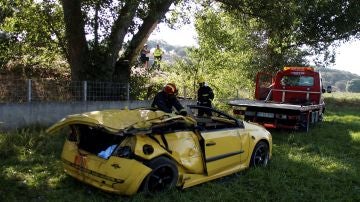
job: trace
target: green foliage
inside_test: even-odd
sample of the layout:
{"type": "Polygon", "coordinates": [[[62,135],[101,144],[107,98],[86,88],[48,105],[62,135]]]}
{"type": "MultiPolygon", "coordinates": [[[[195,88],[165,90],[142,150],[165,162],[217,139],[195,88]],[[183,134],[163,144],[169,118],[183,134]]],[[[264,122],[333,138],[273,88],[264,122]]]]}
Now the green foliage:
{"type": "Polygon", "coordinates": [[[175,75],[183,79],[182,82],[187,82],[186,85],[192,86],[195,95],[197,86],[196,81],[199,76],[203,76],[211,87],[215,90],[216,100],[220,100],[225,99],[242,96],[249,97],[250,91],[254,85],[254,80],[256,73],[260,71],[275,72],[285,65],[301,63],[303,52],[298,49],[290,48],[280,51],[279,54],[269,56],[269,47],[266,43],[266,38],[261,34],[264,30],[260,29],[262,25],[254,20],[245,21],[237,19],[233,16],[225,12],[211,8],[203,8],[205,9],[196,16],[196,29],[198,33],[199,48],[192,48],[188,50],[188,59],[179,61],[176,67],[171,68],[171,71],[175,71],[175,75]]]}
{"type": "Polygon", "coordinates": [[[215,94],[215,104],[223,100],[249,93],[243,90],[252,84],[242,77],[242,72],[236,69],[227,68],[223,66],[218,66],[205,58],[201,55],[202,53],[197,51],[199,49],[188,49],[189,58],[177,58],[175,63],[168,65],[164,65],[164,69],[166,76],[167,82],[171,81],[176,83],[176,85],[180,87],[179,91],[181,95],[182,88],[186,88],[186,97],[196,98],[197,94],[198,84],[197,82],[200,77],[203,77],[208,85],[212,88],[215,94]]]}
{"type": "MultiPolygon", "coordinates": [[[[326,48],[338,40],[348,40],[352,37],[359,37],[360,23],[359,4],[355,1],[340,1],[324,0],[320,1],[272,0],[216,0],[223,3],[218,5],[212,1],[195,1],[195,5],[191,0],[147,1],[126,1],[92,0],[81,1],[80,8],[72,16],[83,15],[79,23],[84,23],[84,33],[86,40],[83,47],[78,40],[74,40],[73,48],[65,49],[70,44],[64,41],[65,26],[63,20],[63,9],[59,4],[65,1],[49,0],[40,1],[26,0],[0,1],[0,35],[6,34],[11,37],[0,37],[0,62],[1,68],[10,61],[16,60],[18,64],[51,67],[54,61],[62,61],[66,58],[72,68],[72,73],[76,72],[79,79],[84,75],[97,80],[103,80],[113,78],[111,74],[117,71],[114,66],[115,61],[121,48],[125,50],[124,59],[130,61],[139,53],[138,48],[142,46],[153,26],[159,21],[165,21],[173,27],[189,22],[189,13],[196,13],[200,47],[191,57],[197,58],[194,62],[207,67],[198,69],[200,74],[208,74],[221,68],[222,74],[228,74],[236,69],[240,72],[238,79],[228,79],[235,84],[235,89],[251,85],[254,74],[260,70],[274,72],[286,65],[306,65],[305,56],[312,54],[324,53],[324,58],[329,62],[333,62],[333,54],[326,48]],[[166,17],[157,15],[165,15],[169,7],[160,7],[170,3],[174,5],[166,17]],[[78,49],[88,49],[83,52],[78,52],[70,58],[71,52],[78,49]],[[201,5],[205,6],[196,12],[190,8],[201,5]],[[238,84],[238,80],[244,80],[246,84],[238,84]],[[128,21],[125,16],[134,16],[128,21]],[[158,21],[153,21],[152,17],[156,17],[158,21]],[[132,36],[128,42],[126,36],[132,36]],[[77,65],[80,70],[73,67],[77,65]]],[[[75,26],[74,31],[79,30],[80,26],[75,26]]],[[[224,92],[224,97],[228,96],[228,92],[224,92]]]]}
{"type": "Polygon", "coordinates": [[[190,97],[195,98],[196,93],[196,89],[195,88],[197,76],[198,66],[188,59],[180,58],[176,58],[174,63],[170,65],[164,64],[163,68],[166,73],[166,80],[163,81],[163,83],[171,82],[175,83],[180,93],[181,93],[181,87],[185,87],[187,90],[187,97],[190,97]]]}
{"type": "Polygon", "coordinates": [[[54,61],[65,60],[60,57],[64,47],[63,41],[64,33],[64,26],[62,20],[62,14],[61,7],[55,1],[42,1],[38,3],[31,0],[15,0],[0,6],[3,9],[11,10],[12,12],[5,16],[1,22],[0,20],[0,30],[2,30],[10,36],[9,39],[4,41],[0,40],[0,50],[1,48],[0,61],[2,66],[11,60],[21,64],[30,66],[37,65],[48,67],[52,67],[54,61]]]}
{"type": "MultiPolygon", "coordinates": [[[[196,79],[200,76],[204,77],[208,84],[214,89],[216,102],[220,100],[241,96],[244,97],[249,97],[250,91],[254,84],[254,79],[257,72],[262,71],[274,72],[281,66],[273,66],[267,61],[266,48],[260,45],[264,43],[261,35],[256,34],[258,25],[256,22],[244,23],[223,12],[210,9],[206,9],[197,16],[196,27],[199,37],[199,48],[192,48],[188,50],[188,59],[179,59],[175,65],[167,69],[168,72],[172,72],[175,78],[173,80],[179,81],[182,85],[189,86],[193,91],[189,96],[195,96],[197,87],[196,79]]],[[[284,54],[282,58],[298,58],[297,56],[291,57],[297,54],[284,54]]],[[[279,57],[276,62],[280,62],[279,57]]]]}
{"type": "Polygon", "coordinates": [[[267,39],[267,43],[272,50],[270,53],[273,54],[280,53],[290,47],[302,47],[306,45],[312,54],[324,53],[324,58],[326,62],[333,62],[333,54],[327,49],[330,45],[338,40],[348,40],[352,37],[359,37],[360,23],[359,25],[360,13],[359,14],[360,4],[356,1],[338,1],[328,0],[316,1],[278,0],[259,0],[255,1],[251,0],[217,0],[223,3],[222,8],[229,12],[238,19],[247,21],[254,20],[260,24],[259,30],[263,30],[264,37],[267,39]]]}
{"type": "Polygon", "coordinates": [[[354,79],[350,80],[347,84],[346,89],[348,92],[355,92],[359,93],[360,91],[360,79],[354,79]]]}
{"type": "MultiPolygon", "coordinates": [[[[285,38],[279,37],[284,40],[279,40],[276,36],[271,34],[275,32],[262,21],[255,17],[243,15],[237,16],[236,12],[226,12],[220,9],[218,11],[214,11],[210,8],[208,12],[204,12],[197,17],[197,30],[199,34],[199,41],[205,40],[212,41],[210,44],[217,44],[214,48],[215,50],[219,49],[222,51],[232,51],[231,60],[227,61],[246,64],[245,72],[252,77],[260,70],[263,70],[269,72],[275,72],[284,66],[299,65],[306,63],[304,58],[308,53],[297,46],[291,45],[294,41],[285,41],[285,38]]],[[[283,29],[281,33],[287,32],[283,29]]]]}
{"type": "MultiPolygon", "coordinates": [[[[309,33],[307,29],[317,29],[307,22],[308,17],[301,14],[302,9],[307,8],[304,13],[309,12],[313,15],[315,11],[320,14],[328,8],[329,2],[325,1],[323,6],[321,2],[313,2],[310,7],[299,2],[287,1],[266,2],[262,1],[251,2],[238,0],[240,1],[225,1],[217,7],[215,6],[206,7],[196,15],[196,27],[199,37],[199,48],[191,49],[188,55],[190,58],[188,64],[182,70],[187,73],[186,67],[194,69],[189,75],[194,77],[203,74],[208,76],[209,83],[215,87],[221,98],[228,98],[231,93],[227,92],[229,88],[242,89],[251,89],[254,84],[254,80],[256,73],[261,71],[270,72],[275,72],[285,66],[307,66],[308,64],[306,56],[316,53],[325,52],[326,60],[330,60],[331,57],[327,50],[328,46],[339,38],[331,38],[335,35],[343,39],[348,39],[352,28],[348,26],[345,28],[335,24],[328,23],[324,20],[318,21],[316,25],[324,28],[317,33],[309,33]],[[331,36],[325,30],[333,28],[339,32],[331,36]]],[[[343,11],[331,9],[332,13],[326,13],[326,16],[320,15],[325,19],[332,15],[343,11]]],[[[338,19],[334,16],[330,19],[335,19],[340,21],[345,19],[338,19]]],[[[350,14],[345,14],[348,19],[350,14]]],[[[355,20],[350,23],[358,22],[355,20]]],[[[331,84],[335,85],[335,81],[331,84]]]]}
{"type": "Polygon", "coordinates": [[[251,60],[255,57],[255,53],[251,48],[253,44],[254,40],[247,40],[249,36],[246,31],[246,27],[242,24],[223,13],[212,10],[206,10],[197,16],[196,27],[199,37],[199,48],[190,49],[188,54],[189,60],[193,67],[191,74],[196,82],[198,76],[202,76],[213,89],[215,93],[215,99],[225,99],[238,96],[240,89],[249,89],[253,84],[253,80],[255,72],[252,68],[249,68],[251,60]]]}
{"type": "Polygon", "coordinates": [[[160,81],[152,79],[152,75],[148,73],[144,75],[140,75],[134,74],[131,77],[130,84],[131,88],[130,93],[130,99],[133,100],[151,100],[159,90],[161,90],[164,85],[165,84],[160,81]]]}

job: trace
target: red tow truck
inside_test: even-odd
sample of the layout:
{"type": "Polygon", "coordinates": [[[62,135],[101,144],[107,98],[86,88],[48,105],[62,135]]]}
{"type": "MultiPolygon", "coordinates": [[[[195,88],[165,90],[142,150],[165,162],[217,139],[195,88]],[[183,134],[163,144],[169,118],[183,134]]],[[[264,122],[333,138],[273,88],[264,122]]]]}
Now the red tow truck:
{"type": "Polygon", "coordinates": [[[325,110],[325,105],[322,94],[325,90],[322,85],[321,77],[320,73],[316,71],[311,67],[285,67],[282,71],[277,72],[275,76],[268,73],[261,72],[257,74],[256,81],[255,98],[254,100],[244,99],[233,100],[229,102],[229,105],[233,106],[233,113],[237,115],[241,115],[245,121],[255,122],[261,124],[267,128],[279,128],[292,129],[304,131],[308,132],[310,125],[311,125],[321,121],[325,110]]]}

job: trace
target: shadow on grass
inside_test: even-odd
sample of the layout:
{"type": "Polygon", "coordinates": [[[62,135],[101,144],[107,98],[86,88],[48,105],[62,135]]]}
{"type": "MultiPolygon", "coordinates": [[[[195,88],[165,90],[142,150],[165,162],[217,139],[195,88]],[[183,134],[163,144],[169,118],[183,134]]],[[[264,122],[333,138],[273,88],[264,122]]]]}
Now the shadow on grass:
{"type": "Polygon", "coordinates": [[[308,152],[313,154],[329,156],[336,158],[340,161],[345,160],[346,163],[354,164],[352,161],[347,161],[347,159],[352,157],[357,159],[357,157],[360,152],[360,139],[355,137],[356,135],[351,134],[360,133],[360,111],[351,115],[347,114],[343,115],[335,112],[331,112],[331,117],[325,117],[325,121],[314,126],[308,133],[285,131],[273,131],[273,144],[280,146],[290,146],[293,148],[301,148],[304,152],[308,152]],[[347,118],[352,115],[353,117],[347,118]]]}
{"type": "Polygon", "coordinates": [[[275,185],[280,184],[279,190],[285,191],[296,196],[296,190],[301,190],[298,194],[302,200],[331,200],[358,201],[360,198],[360,160],[359,156],[360,152],[360,140],[359,136],[360,130],[360,111],[352,111],[352,113],[343,113],[344,110],[329,111],[325,121],[315,126],[307,133],[284,131],[273,131],[273,160],[271,164],[271,173],[269,177],[275,185]],[[285,186],[290,180],[293,186],[285,186]],[[275,182],[278,180],[282,182],[275,182]]]}

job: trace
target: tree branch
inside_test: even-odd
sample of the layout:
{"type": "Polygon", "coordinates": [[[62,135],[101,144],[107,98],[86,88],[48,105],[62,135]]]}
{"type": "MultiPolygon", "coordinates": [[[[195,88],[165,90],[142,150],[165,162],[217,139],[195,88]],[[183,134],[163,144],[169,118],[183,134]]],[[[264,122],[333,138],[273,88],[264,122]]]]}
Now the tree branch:
{"type": "Polygon", "coordinates": [[[126,53],[122,56],[122,60],[129,60],[130,64],[132,64],[136,59],[141,49],[154,29],[155,29],[160,20],[164,18],[166,13],[167,13],[172,3],[176,2],[176,0],[164,0],[160,1],[156,1],[156,3],[152,4],[150,4],[150,8],[149,12],[147,16],[144,20],[141,26],[138,31],[133,37],[125,52],[126,53]]]}

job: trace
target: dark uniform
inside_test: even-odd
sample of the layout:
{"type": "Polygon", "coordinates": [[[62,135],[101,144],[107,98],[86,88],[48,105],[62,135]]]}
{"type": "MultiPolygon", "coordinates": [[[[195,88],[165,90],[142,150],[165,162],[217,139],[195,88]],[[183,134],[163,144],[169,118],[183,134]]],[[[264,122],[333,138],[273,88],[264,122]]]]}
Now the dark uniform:
{"type": "Polygon", "coordinates": [[[175,95],[166,93],[167,92],[161,91],[159,92],[158,92],[154,98],[154,99],[151,106],[160,110],[168,113],[172,113],[172,107],[173,107],[182,115],[186,115],[186,112],[183,107],[178,100],[175,95]]]}
{"type": "MultiPolygon", "coordinates": [[[[199,88],[198,91],[198,99],[197,104],[201,106],[212,107],[212,103],[211,103],[214,98],[214,94],[212,90],[209,86],[207,86],[203,83],[201,83],[199,88]]],[[[205,113],[209,116],[211,116],[211,112],[206,110],[199,110],[199,114],[197,115],[201,116],[205,113]]]]}

